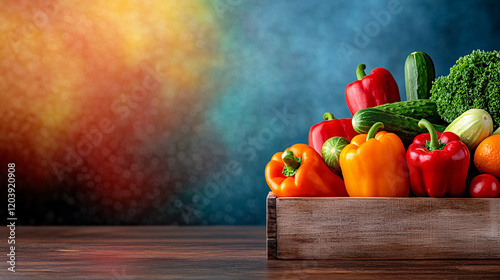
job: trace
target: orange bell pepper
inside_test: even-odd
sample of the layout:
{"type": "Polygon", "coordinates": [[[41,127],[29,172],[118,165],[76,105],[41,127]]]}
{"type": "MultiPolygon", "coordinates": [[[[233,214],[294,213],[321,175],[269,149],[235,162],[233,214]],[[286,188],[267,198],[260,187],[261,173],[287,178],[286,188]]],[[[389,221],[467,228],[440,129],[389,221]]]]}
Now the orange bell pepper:
{"type": "Polygon", "coordinates": [[[375,134],[379,128],[383,128],[382,122],[377,122],[371,128],[368,134],[359,134],[352,139],[351,144],[347,145],[342,151],[339,160],[347,191],[350,197],[407,197],[409,194],[409,178],[408,169],[405,156],[405,149],[403,144],[399,137],[395,134],[382,131],[375,134]]]}
{"type": "Polygon", "coordinates": [[[266,165],[265,172],[265,178],[272,192],[278,197],[313,197],[336,196],[348,196],[343,180],[329,168],[324,162],[321,156],[311,147],[305,144],[296,144],[282,152],[274,154],[270,162],[266,165]]]}

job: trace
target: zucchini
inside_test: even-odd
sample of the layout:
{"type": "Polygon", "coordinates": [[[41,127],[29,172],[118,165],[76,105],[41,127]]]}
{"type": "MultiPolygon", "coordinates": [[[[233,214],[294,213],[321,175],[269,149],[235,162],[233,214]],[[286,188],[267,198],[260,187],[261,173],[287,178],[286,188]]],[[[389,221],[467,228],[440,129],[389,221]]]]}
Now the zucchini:
{"type": "Polygon", "coordinates": [[[417,100],[394,102],[395,103],[389,103],[373,107],[382,110],[414,118],[419,120],[423,118],[427,120],[432,123],[439,124],[447,124],[441,117],[438,112],[437,106],[437,102],[427,99],[417,99],[417,100]]]}
{"type": "MultiPolygon", "coordinates": [[[[418,126],[419,119],[414,118],[374,108],[365,108],[355,113],[352,119],[353,128],[359,133],[367,133],[373,124],[377,122],[383,122],[385,131],[394,133],[399,136],[405,145],[411,144],[415,136],[428,132],[426,128],[422,128],[418,126]]],[[[443,132],[446,128],[446,126],[437,124],[433,124],[436,130],[436,131],[443,132]]]]}
{"type": "Polygon", "coordinates": [[[433,62],[429,56],[425,53],[421,52],[412,52],[406,59],[404,68],[405,78],[406,96],[408,101],[413,100],[422,99],[426,99],[430,98],[430,92],[433,82],[435,78],[435,71],[433,62]]]}
{"type": "Polygon", "coordinates": [[[459,136],[462,142],[472,151],[478,146],[480,142],[489,136],[493,133],[493,123],[491,115],[486,111],[482,109],[469,109],[457,118],[447,127],[445,131],[452,132],[459,136]]]}

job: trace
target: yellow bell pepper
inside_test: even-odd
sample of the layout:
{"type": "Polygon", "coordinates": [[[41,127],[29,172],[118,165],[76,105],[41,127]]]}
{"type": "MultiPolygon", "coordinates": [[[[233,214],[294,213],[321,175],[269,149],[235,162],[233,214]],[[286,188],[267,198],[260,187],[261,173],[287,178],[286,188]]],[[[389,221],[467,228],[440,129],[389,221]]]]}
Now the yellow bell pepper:
{"type": "Polygon", "coordinates": [[[347,192],[352,197],[407,197],[409,194],[409,177],[405,154],[405,149],[401,140],[396,134],[383,131],[376,133],[379,128],[383,128],[382,122],[377,122],[371,128],[368,134],[361,134],[354,137],[349,145],[344,148],[340,155],[340,164],[347,192]]]}

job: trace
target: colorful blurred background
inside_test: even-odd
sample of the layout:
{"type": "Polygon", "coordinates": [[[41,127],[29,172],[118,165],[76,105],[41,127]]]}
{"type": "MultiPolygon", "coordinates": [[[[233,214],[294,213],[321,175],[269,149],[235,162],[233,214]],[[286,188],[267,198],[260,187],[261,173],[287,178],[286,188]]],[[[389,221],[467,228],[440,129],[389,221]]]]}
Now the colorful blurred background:
{"type": "Polygon", "coordinates": [[[7,163],[16,164],[16,209],[19,224],[265,224],[265,198],[269,190],[263,175],[264,167],[273,154],[299,142],[307,143],[309,127],[322,120],[323,113],[331,111],[338,119],[351,117],[344,100],[344,87],[356,79],[355,70],[358,64],[365,63],[368,71],[377,67],[387,68],[398,82],[401,96],[405,99],[403,66],[407,55],[414,51],[427,52],[434,61],[438,77],[446,74],[458,58],[476,49],[498,51],[500,40],[500,1],[436,1],[428,0],[316,1],[192,0],[188,1],[160,0],[85,1],[80,0],[30,1],[6,1],[1,1],[0,21],[0,179],[6,201],[7,163]]]}

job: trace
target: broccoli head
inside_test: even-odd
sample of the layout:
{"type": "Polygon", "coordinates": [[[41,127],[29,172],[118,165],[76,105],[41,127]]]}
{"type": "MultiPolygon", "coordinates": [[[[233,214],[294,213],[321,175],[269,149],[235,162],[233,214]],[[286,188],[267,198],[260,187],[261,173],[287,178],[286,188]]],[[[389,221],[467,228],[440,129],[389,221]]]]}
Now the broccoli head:
{"type": "Polygon", "coordinates": [[[450,75],[436,78],[431,89],[431,100],[435,101],[438,108],[438,112],[445,121],[451,122],[456,118],[466,111],[473,108],[483,109],[489,112],[492,117],[495,130],[500,124],[500,53],[497,51],[488,52],[477,50],[468,55],[459,58],[454,66],[450,68],[450,75]]]}

